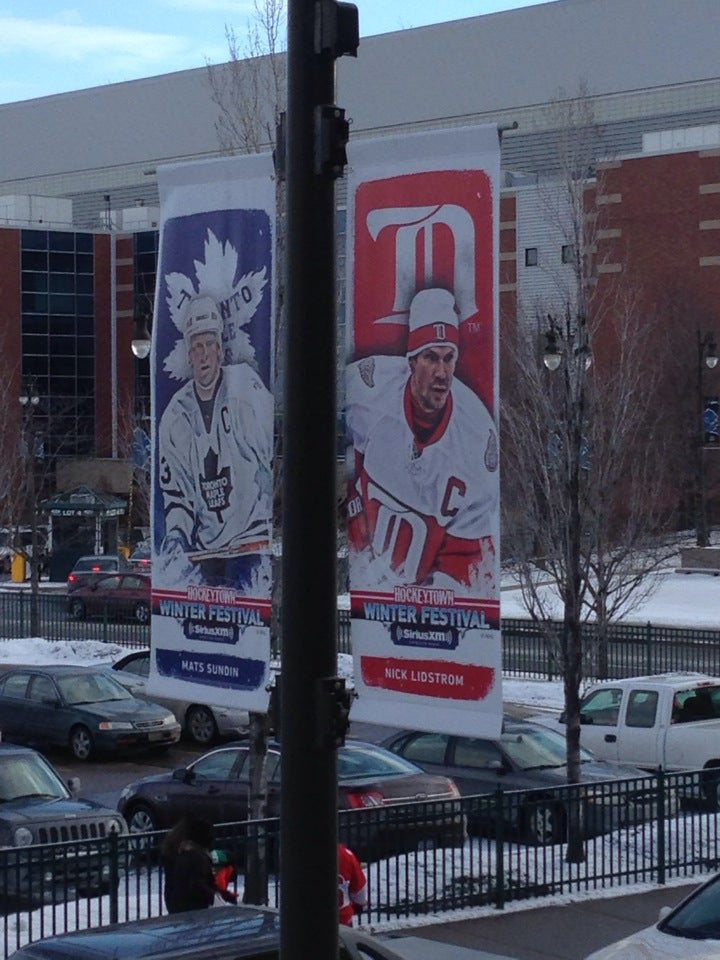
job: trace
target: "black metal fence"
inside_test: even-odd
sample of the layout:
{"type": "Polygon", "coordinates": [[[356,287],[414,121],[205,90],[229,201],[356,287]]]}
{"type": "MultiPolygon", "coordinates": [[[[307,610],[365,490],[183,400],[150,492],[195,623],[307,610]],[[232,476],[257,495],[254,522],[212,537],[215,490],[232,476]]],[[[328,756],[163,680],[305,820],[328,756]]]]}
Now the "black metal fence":
{"type": "Polygon", "coordinates": [[[5,590],[0,593],[0,639],[39,637],[54,641],[71,640],[95,640],[130,647],[144,647],[150,644],[150,625],[136,622],[130,617],[118,617],[112,605],[105,606],[97,615],[80,620],[74,619],[68,611],[67,595],[63,592],[42,590],[34,596],[27,590],[5,590]]]}
{"type": "MultiPolygon", "coordinates": [[[[720,676],[720,629],[689,628],[627,623],[610,624],[606,645],[607,669],[602,677],[594,657],[587,656],[584,665],[585,679],[617,678],[689,670],[720,676]]],[[[510,676],[527,677],[543,677],[550,680],[561,677],[560,668],[549,652],[543,626],[531,620],[503,618],[502,627],[503,673],[510,676]]],[[[582,625],[583,647],[590,652],[598,650],[597,628],[593,622],[582,625]]],[[[562,630],[562,622],[550,623],[550,629],[559,637],[562,630]]]]}
{"type": "MultiPolygon", "coordinates": [[[[691,670],[720,676],[720,630],[674,627],[643,624],[618,623],[610,626],[607,641],[607,676],[615,678],[681,670],[691,670]]],[[[0,639],[39,636],[52,640],[94,639],[130,647],[149,646],[150,626],[127,619],[123,620],[114,616],[112,606],[90,619],[74,620],[67,611],[67,596],[63,593],[41,592],[35,599],[26,591],[8,591],[0,592],[0,639]]],[[[508,676],[556,679],[562,674],[549,651],[542,625],[530,620],[503,618],[502,623],[503,671],[508,676]]],[[[351,653],[349,610],[338,610],[338,650],[342,653],[351,653]]],[[[596,624],[583,624],[583,636],[588,650],[597,649],[596,624]]],[[[597,667],[589,657],[585,667],[585,679],[599,679],[597,667]]],[[[563,624],[556,622],[549,627],[559,636],[563,624]]]]}
{"type": "MultiPolygon", "coordinates": [[[[641,883],[663,883],[674,877],[689,878],[716,869],[720,863],[720,829],[716,808],[704,803],[702,774],[697,772],[559,788],[540,796],[537,791],[499,793],[436,804],[423,802],[340,813],[340,836],[363,852],[369,888],[369,905],[359,922],[373,926],[398,919],[481,906],[497,910],[511,901],[641,883]],[[574,824],[575,845],[568,844],[569,824],[574,824]],[[454,828],[438,832],[437,825],[449,823],[454,828]],[[459,822],[467,828],[467,836],[455,828],[459,822]]],[[[0,850],[0,928],[4,958],[24,943],[62,932],[163,914],[163,888],[159,854],[160,833],[119,836],[115,834],[97,840],[0,850]]],[[[268,868],[267,902],[278,905],[279,830],[276,819],[218,826],[217,846],[225,850],[237,869],[236,890],[242,900],[247,866],[262,844],[268,868]]]]}

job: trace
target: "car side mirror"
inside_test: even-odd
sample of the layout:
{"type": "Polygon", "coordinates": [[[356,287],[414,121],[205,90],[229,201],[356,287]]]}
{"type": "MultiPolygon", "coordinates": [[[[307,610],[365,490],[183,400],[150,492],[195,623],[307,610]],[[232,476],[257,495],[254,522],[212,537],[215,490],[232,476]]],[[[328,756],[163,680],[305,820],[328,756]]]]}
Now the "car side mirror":
{"type": "Polygon", "coordinates": [[[79,777],[70,777],[67,781],[67,785],[73,799],[75,800],[79,797],[80,793],[81,786],[81,782],[79,777]]]}
{"type": "Polygon", "coordinates": [[[560,714],[559,718],[559,722],[563,724],[567,722],[567,715],[565,711],[564,711],[560,714]]]}
{"type": "Polygon", "coordinates": [[[56,698],[48,697],[46,698],[42,698],[41,703],[47,706],[53,707],[57,710],[60,706],[60,701],[56,698]]]}
{"type": "Polygon", "coordinates": [[[660,908],[658,916],[658,920],[661,921],[665,919],[671,912],[673,908],[669,906],[665,905],[660,908]]]}
{"type": "Polygon", "coordinates": [[[186,783],[191,783],[194,778],[194,774],[193,771],[186,768],[178,768],[173,771],[172,776],[173,779],[186,783]]]}

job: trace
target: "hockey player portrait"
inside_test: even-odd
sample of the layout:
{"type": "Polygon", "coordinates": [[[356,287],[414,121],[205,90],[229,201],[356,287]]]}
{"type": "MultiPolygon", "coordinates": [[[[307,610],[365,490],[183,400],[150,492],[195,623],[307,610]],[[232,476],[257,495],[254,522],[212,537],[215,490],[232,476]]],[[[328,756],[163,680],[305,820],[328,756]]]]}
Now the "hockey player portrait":
{"type": "Polygon", "coordinates": [[[210,296],[200,296],[189,301],[184,314],[183,339],[192,378],[172,395],[160,419],[158,442],[159,461],[158,480],[164,518],[164,536],[160,548],[160,564],[175,574],[169,581],[180,579],[243,589],[252,582],[257,596],[259,568],[270,544],[272,499],[272,395],[249,362],[236,362],[223,366],[223,323],[218,306],[210,296]]]}
{"type": "Polygon", "coordinates": [[[443,288],[419,290],[410,302],[406,356],[371,355],[348,365],[346,415],[350,447],[349,540],[356,559],[351,569],[352,587],[387,589],[399,584],[468,588],[474,596],[495,596],[495,545],[493,535],[497,512],[498,439],[492,416],[478,396],[455,376],[459,347],[459,320],[453,295],[443,288]]]}

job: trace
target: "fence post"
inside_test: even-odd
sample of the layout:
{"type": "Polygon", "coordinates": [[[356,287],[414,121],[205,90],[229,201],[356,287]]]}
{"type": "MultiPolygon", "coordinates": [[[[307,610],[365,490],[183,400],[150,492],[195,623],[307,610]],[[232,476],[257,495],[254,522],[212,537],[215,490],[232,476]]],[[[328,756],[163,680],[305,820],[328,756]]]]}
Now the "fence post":
{"type": "Polygon", "coordinates": [[[665,831],[666,789],[666,775],[663,769],[658,767],[656,775],[657,779],[657,876],[657,882],[664,885],[666,881],[666,835],[665,831]]]}
{"type": "Polygon", "coordinates": [[[109,833],[109,917],[110,923],[117,923],[119,920],[119,852],[118,833],[114,830],[109,833]]]}
{"type": "Polygon", "coordinates": [[[546,652],[547,668],[546,673],[548,682],[552,682],[554,677],[553,664],[553,655],[550,649],[549,644],[545,643],[546,652]]]}
{"type": "Polygon", "coordinates": [[[652,624],[648,621],[646,625],[646,671],[649,676],[654,672],[652,664],[653,657],[652,654],[652,624]]]}
{"type": "Polygon", "coordinates": [[[494,799],[495,843],[495,857],[496,861],[495,880],[495,908],[504,909],[505,898],[504,893],[505,882],[504,867],[504,794],[502,788],[498,787],[495,792],[494,799]]]}

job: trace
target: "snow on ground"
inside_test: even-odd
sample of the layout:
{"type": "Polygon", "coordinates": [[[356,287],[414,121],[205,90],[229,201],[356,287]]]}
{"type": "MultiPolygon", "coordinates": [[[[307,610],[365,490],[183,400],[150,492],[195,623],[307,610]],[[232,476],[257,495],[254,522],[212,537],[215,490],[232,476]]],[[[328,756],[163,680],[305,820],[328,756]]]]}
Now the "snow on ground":
{"type": "MultiPolygon", "coordinates": [[[[623,617],[624,622],[672,626],[711,627],[717,628],[720,624],[720,576],[715,576],[710,573],[680,573],[673,567],[652,575],[658,586],[653,593],[623,617]]],[[[522,602],[521,590],[508,578],[503,584],[501,592],[501,616],[509,618],[527,618],[527,612],[522,602]]],[[[561,608],[556,592],[548,585],[545,595],[555,601],[554,612],[561,619],[561,608]]]]}
{"type": "MultiPolygon", "coordinates": [[[[716,628],[720,626],[720,576],[699,573],[687,574],[678,573],[674,567],[655,574],[658,589],[625,617],[625,621],[666,625],[716,628]]],[[[117,645],[92,640],[51,642],[40,638],[0,641],[0,664],[62,662],[72,664],[91,663],[96,665],[113,662],[127,650],[117,645]]],[[[505,701],[555,711],[563,708],[562,683],[506,678],[503,683],[505,701]]],[[[504,617],[522,618],[527,616],[519,588],[509,579],[505,579],[501,593],[501,612],[504,617]]],[[[340,653],[338,657],[338,674],[352,683],[352,657],[340,653]]]]}

